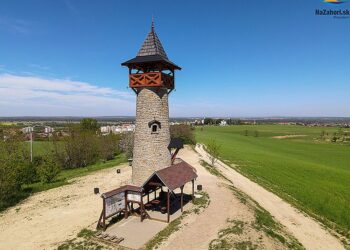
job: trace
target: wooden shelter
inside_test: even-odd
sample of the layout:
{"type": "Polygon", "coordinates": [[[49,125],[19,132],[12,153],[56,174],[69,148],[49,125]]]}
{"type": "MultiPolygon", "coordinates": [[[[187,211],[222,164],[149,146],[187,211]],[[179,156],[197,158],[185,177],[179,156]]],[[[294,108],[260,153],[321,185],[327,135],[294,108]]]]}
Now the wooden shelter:
{"type": "MultiPolygon", "coordinates": [[[[157,171],[152,174],[147,181],[143,184],[142,188],[144,197],[147,194],[147,204],[151,203],[150,202],[149,197],[150,193],[155,192],[159,189],[163,190],[164,187],[167,188],[166,195],[166,197],[159,197],[159,200],[154,199],[153,202],[155,201],[166,200],[166,207],[167,218],[166,222],[170,221],[171,196],[176,196],[174,192],[175,189],[180,188],[181,192],[180,200],[181,210],[182,213],[183,209],[183,204],[184,200],[183,198],[184,194],[183,191],[185,184],[191,182],[192,184],[192,200],[194,197],[194,180],[198,177],[195,169],[190,165],[181,159],[180,162],[163,169],[157,171]]],[[[147,212],[144,213],[147,214],[147,212]]]]}

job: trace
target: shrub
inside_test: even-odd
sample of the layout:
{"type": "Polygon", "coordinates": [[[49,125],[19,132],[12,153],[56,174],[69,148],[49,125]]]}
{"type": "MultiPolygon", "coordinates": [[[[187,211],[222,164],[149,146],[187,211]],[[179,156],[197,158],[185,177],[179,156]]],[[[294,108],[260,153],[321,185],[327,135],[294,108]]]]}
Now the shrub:
{"type": "Polygon", "coordinates": [[[92,132],[88,131],[83,131],[79,129],[72,127],[70,132],[70,136],[64,137],[62,141],[63,147],[56,142],[55,145],[55,157],[60,164],[66,168],[73,168],[84,167],[90,164],[94,163],[99,159],[100,149],[98,138],[96,134],[92,132]]]}
{"type": "Polygon", "coordinates": [[[209,157],[210,157],[211,164],[213,167],[215,163],[219,157],[220,156],[221,146],[217,144],[218,143],[214,140],[211,140],[207,145],[206,149],[210,155],[209,157]]]}
{"type": "Polygon", "coordinates": [[[116,155],[120,153],[119,142],[120,144],[120,137],[119,135],[109,134],[110,135],[102,136],[100,138],[100,157],[105,160],[110,160],[114,158],[115,156],[116,155]]]}
{"type": "Polygon", "coordinates": [[[85,118],[80,121],[80,129],[82,130],[95,132],[99,129],[99,125],[96,119],[90,118],[85,118]]]}
{"type": "Polygon", "coordinates": [[[53,157],[47,157],[38,168],[37,171],[41,181],[45,183],[47,183],[52,182],[57,175],[58,175],[61,170],[61,169],[54,160],[53,157]]]}
{"type": "Polygon", "coordinates": [[[26,157],[26,153],[18,140],[14,139],[9,139],[5,141],[0,140],[0,208],[8,206],[6,204],[21,191],[21,187],[25,180],[25,170],[28,166],[30,160],[26,157]]]}
{"type": "Polygon", "coordinates": [[[123,133],[120,143],[120,148],[125,154],[127,158],[132,158],[133,156],[134,137],[134,136],[133,132],[123,133]]]}
{"type": "Polygon", "coordinates": [[[170,126],[170,130],[171,138],[178,138],[182,140],[184,144],[196,144],[196,142],[194,132],[194,128],[193,128],[189,125],[179,124],[181,125],[174,125],[170,126]]]}

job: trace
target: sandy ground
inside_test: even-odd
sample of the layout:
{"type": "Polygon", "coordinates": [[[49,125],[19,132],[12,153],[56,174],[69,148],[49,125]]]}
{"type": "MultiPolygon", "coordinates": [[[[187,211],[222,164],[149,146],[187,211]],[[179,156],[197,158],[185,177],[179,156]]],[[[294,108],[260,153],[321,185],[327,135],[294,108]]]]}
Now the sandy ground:
{"type": "Polygon", "coordinates": [[[117,167],[122,169],[121,174],[116,174],[116,168],[111,168],[99,171],[86,176],[75,179],[72,184],[53,189],[33,195],[20,204],[0,214],[0,249],[6,250],[13,249],[51,249],[55,248],[62,242],[68,239],[76,237],[76,235],[80,230],[89,226],[97,221],[102,209],[102,201],[99,195],[93,195],[93,187],[99,187],[101,193],[118,187],[121,183],[130,180],[131,174],[131,168],[125,165],[117,167]]]}
{"type": "MultiPolygon", "coordinates": [[[[305,215],[277,196],[258,185],[257,183],[253,182],[219,160],[216,164],[216,166],[226,177],[232,181],[237,188],[254,199],[256,201],[265,209],[270,212],[272,216],[289,230],[302,244],[307,249],[313,249],[321,250],[319,249],[330,250],[345,249],[338,239],[332,235],[313,219],[305,215]]],[[[196,151],[200,153],[205,161],[210,162],[208,155],[200,144],[196,146],[196,151]]]]}
{"type": "Polygon", "coordinates": [[[281,136],[274,136],[271,138],[279,139],[283,139],[294,138],[305,137],[308,135],[285,135],[281,136]]]}

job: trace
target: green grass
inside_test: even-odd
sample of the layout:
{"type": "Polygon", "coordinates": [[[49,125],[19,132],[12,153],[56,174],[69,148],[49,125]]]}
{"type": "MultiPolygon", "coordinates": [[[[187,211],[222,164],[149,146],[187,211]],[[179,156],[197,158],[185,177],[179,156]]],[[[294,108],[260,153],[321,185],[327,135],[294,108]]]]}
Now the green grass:
{"type": "Polygon", "coordinates": [[[206,143],[215,138],[221,146],[221,158],[230,162],[238,164],[238,170],[300,208],[321,220],[329,226],[333,226],[345,235],[350,236],[350,146],[316,140],[323,130],[330,134],[336,132],[338,128],[268,125],[251,125],[251,126],[205,127],[203,131],[196,129],[196,139],[201,143],[206,143]],[[303,137],[284,139],[276,139],[272,136],[293,135],[307,135],[303,137]],[[244,135],[244,130],[248,130],[248,136],[244,135]],[[256,131],[258,131],[258,137],[254,137],[256,131]]]}
{"type": "MultiPolygon", "coordinates": [[[[49,150],[54,150],[54,143],[51,141],[33,141],[33,156],[43,156],[49,153],[51,151],[49,150]]],[[[30,142],[28,141],[26,141],[22,143],[24,147],[29,153],[30,151],[30,142]]],[[[62,142],[58,142],[57,141],[58,145],[63,145],[63,143],[62,142]]]]}
{"type": "Polygon", "coordinates": [[[94,250],[111,249],[111,247],[106,246],[106,245],[99,242],[91,241],[92,236],[97,232],[87,229],[82,229],[77,235],[77,237],[70,240],[65,241],[64,243],[58,246],[57,250],[94,250]]]}
{"type": "Polygon", "coordinates": [[[28,191],[32,193],[43,191],[54,188],[64,185],[69,184],[69,180],[74,178],[83,176],[91,173],[96,171],[108,168],[119,165],[122,163],[126,162],[127,160],[124,154],[120,154],[114,159],[109,161],[103,162],[101,161],[95,164],[87,166],[82,168],[68,169],[62,170],[52,183],[46,183],[38,182],[33,184],[27,185],[24,186],[24,190],[28,191]]]}

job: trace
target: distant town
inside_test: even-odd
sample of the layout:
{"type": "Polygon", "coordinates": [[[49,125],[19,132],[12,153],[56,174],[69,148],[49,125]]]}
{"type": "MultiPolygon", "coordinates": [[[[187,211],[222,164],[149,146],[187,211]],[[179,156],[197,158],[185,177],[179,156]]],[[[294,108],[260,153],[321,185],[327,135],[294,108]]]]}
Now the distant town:
{"type": "MultiPolygon", "coordinates": [[[[274,117],[240,118],[215,117],[211,118],[207,117],[188,117],[180,118],[170,118],[170,125],[175,125],[184,124],[194,126],[216,125],[218,126],[241,125],[259,125],[263,124],[290,125],[294,125],[316,127],[331,127],[350,128],[350,118],[344,117],[274,117]]],[[[83,117],[0,117],[0,130],[13,131],[19,131],[23,133],[26,140],[30,140],[30,136],[34,136],[36,140],[42,140],[49,139],[54,133],[59,136],[64,136],[68,135],[67,130],[69,124],[78,124],[83,117]]],[[[99,122],[100,128],[100,132],[102,135],[113,134],[120,134],[128,132],[132,132],[135,130],[134,117],[93,117],[99,122]]]]}

